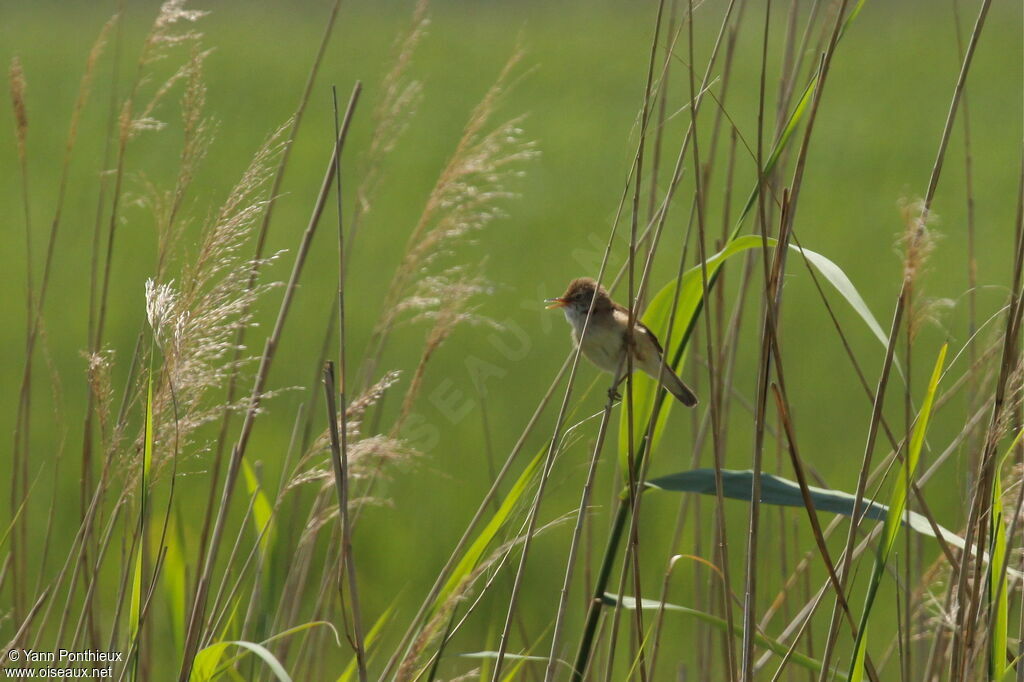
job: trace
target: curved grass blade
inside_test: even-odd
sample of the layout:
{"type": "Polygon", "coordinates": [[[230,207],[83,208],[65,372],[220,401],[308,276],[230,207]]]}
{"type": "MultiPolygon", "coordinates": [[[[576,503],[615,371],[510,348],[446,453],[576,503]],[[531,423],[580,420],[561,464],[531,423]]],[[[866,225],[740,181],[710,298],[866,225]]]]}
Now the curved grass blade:
{"type": "Polygon", "coordinates": [[[948,344],[944,344],[940,351],[928,385],[922,406],[919,412],[912,432],[904,466],[899,467],[898,479],[893,491],[889,507],[891,513],[887,515],[882,537],[867,590],[864,609],[862,613],[854,646],[854,654],[850,674],[851,681],[863,677],[865,640],[867,633],[868,621],[889,555],[895,542],[900,525],[899,521],[903,514],[911,483],[920,455],[930,418],[938,383],[942,375],[948,344]]]}
{"type": "Polygon", "coordinates": [[[273,507],[266,495],[252,466],[247,459],[242,459],[242,469],[248,494],[253,499],[252,516],[256,534],[259,539],[260,550],[264,557],[269,557],[273,549],[276,532],[276,528],[273,521],[273,507]]]}
{"type": "MultiPolygon", "coordinates": [[[[502,678],[502,682],[511,682],[520,679],[519,675],[524,665],[529,662],[533,662],[548,663],[548,658],[544,656],[539,656],[520,654],[503,653],[501,658],[516,662],[502,678]]],[[[485,650],[484,651],[460,654],[460,657],[465,658],[477,659],[481,660],[481,672],[483,669],[483,664],[490,661],[498,658],[498,651],[485,650]]],[[[568,668],[568,663],[564,661],[558,661],[568,668]]],[[[481,673],[480,679],[487,679],[481,673]]]]}
{"type": "MultiPolygon", "coordinates": [[[[148,380],[144,432],[144,449],[142,461],[142,470],[140,500],[139,534],[136,545],[134,568],[129,610],[129,642],[134,645],[141,629],[141,609],[143,574],[143,554],[146,544],[148,493],[153,451],[153,383],[152,370],[150,370],[148,380]]],[[[135,645],[133,677],[137,676],[139,647],[135,645]]]]}
{"type": "MultiPolygon", "coordinates": [[[[292,679],[275,656],[263,646],[257,643],[240,640],[217,642],[201,650],[196,657],[196,664],[200,663],[200,658],[207,651],[215,648],[214,656],[218,661],[225,649],[231,645],[243,648],[255,654],[264,661],[280,682],[292,682],[292,679]]],[[[213,678],[201,678],[197,680],[205,681],[213,678]]],[[[204,665],[204,669],[208,668],[208,665],[204,665]]]]}
{"type": "MultiPolygon", "coordinates": [[[[549,659],[544,656],[521,655],[517,654],[505,653],[502,656],[511,660],[541,662],[546,663],[549,659]]],[[[476,652],[459,654],[460,657],[492,660],[498,657],[498,651],[482,651],[476,652]]]]}
{"type": "Polygon", "coordinates": [[[1021,441],[1024,429],[1016,436],[1002,459],[995,468],[992,497],[992,521],[993,537],[990,550],[992,559],[989,563],[988,596],[990,609],[993,614],[989,653],[989,674],[991,680],[1001,681],[1013,669],[1013,665],[1007,663],[1009,606],[1007,593],[1008,585],[1004,568],[1007,564],[1006,523],[1003,512],[1004,508],[1001,478],[1001,468],[1021,441]]]}
{"type": "MultiPolygon", "coordinates": [[[[723,632],[729,632],[727,622],[723,619],[699,610],[670,603],[662,605],[661,601],[650,599],[640,599],[640,609],[657,611],[663,607],[665,611],[675,612],[690,616],[710,625],[723,632]]],[[[821,662],[808,656],[794,651],[790,654],[790,647],[778,641],[765,636],[759,633],[754,633],[754,641],[758,646],[767,649],[780,656],[788,655],[791,662],[807,669],[817,672],[822,670],[821,662]]],[[[636,600],[631,597],[624,597],[620,599],[615,595],[606,592],[602,600],[607,606],[616,606],[621,600],[621,606],[628,610],[635,610],[637,606],[636,600]]],[[[734,625],[732,631],[733,635],[739,638],[743,638],[743,627],[739,625],[734,625]]],[[[847,676],[840,671],[832,669],[833,679],[846,680],[847,676]]]]}
{"type": "Polygon", "coordinates": [[[172,637],[176,651],[180,652],[184,645],[184,638],[186,625],[185,614],[187,595],[186,581],[187,569],[183,547],[184,543],[181,532],[180,516],[176,513],[168,517],[168,523],[164,547],[160,546],[158,537],[154,537],[150,544],[150,556],[156,561],[163,550],[163,566],[160,573],[172,631],[172,637]]]}
{"type": "Polygon", "coordinates": [[[291,678],[277,659],[265,647],[274,642],[316,627],[327,627],[334,634],[335,642],[340,646],[338,632],[329,621],[310,621],[278,633],[260,643],[239,640],[221,641],[213,643],[198,652],[196,657],[190,682],[207,682],[222,674],[231,673],[234,665],[248,653],[254,653],[266,663],[281,682],[290,682],[291,678]],[[220,665],[220,659],[230,644],[247,650],[220,665]],[[198,676],[196,671],[200,663],[204,677],[198,676]]]}

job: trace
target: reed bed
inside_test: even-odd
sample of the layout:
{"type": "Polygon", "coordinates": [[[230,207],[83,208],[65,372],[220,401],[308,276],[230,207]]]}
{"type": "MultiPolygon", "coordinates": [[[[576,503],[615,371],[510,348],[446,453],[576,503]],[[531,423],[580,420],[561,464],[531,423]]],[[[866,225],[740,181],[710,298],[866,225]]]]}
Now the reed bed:
{"type": "Polygon", "coordinates": [[[430,78],[417,70],[435,12],[425,0],[411,4],[383,69],[334,84],[331,103],[318,101],[346,6],[331,1],[292,114],[255,138],[225,197],[204,206],[197,183],[218,153],[219,124],[208,106],[211,48],[203,31],[207,12],[170,0],[161,5],[141,40],[117,13],[104,23],[84,61],[60,159],[40,187],[33,63],[15,55],[8,70],[18,207],[7,214],[24,267],[24,302],[15,368],[7,514],[0,523],[0,664],[10,673],[33,651],[112,651],[111,678],[148,680],[786,680],[1021,680],[1024,469],[1021,340],[1024,261],[1024,156],[1017,146],[1016,194],[979,194],[975,172],[993,150],[976,144],[970,109],[976,65],[994,18],[1020,17],[988,0],[945,6],[951,26],[947,89],[925,101],[890,103],[936,111],[932,156],[901,196],[882,196],[898,235],[871,248],[900,260],[866,285],[843,270],[848,255],[818,248],[833,216],[819,198],[820,148],[836,136],[833,92],[855,87],[846,55],[872,47],[859,25],[875,7],[863,0],[764,2],[661,0],[643,5],[647,44],[631,95],[633,126],[620,131],[623,160],[588,244],[556,244],[602,283],[660,338],[671,366],[699,389],[701,403],[686,413],[647,376],[630,375],[618,395],[568,347],[532,333],[492,301],[512,298],[490,271],[495,260],[515,258],[526,281],[550,281],[534,269],[528,235],[513,254],[478,248],[513,232],[545,150],[517,96],[534,75],[529,41],[523,37],[470,106],[445,110],[463,122],[408,226],[385,222],[395,155],[416,127],[430,78]],[[460,482],[460,469],[438,472],[437,444],[472,415],[482,424],[484,447],[458,450],[462,462],[487,462],[487,479],[454,516],[432,490],[412,502],[399,493],[436,475],[460,482]],[[57,292],[50,284],[68,242],[69,190],[75,163],[91,166],[88,287],[57,292]],[[485,343],[511,362],[537,363],[534,346],[564,362],[506,411],[510,371],[481,357],[485,343]],[[65,334],[58,306],[83,310],[81,372],[68,376],[50,352],[52,335],[65,334]],[[320,184],[285,192],[300,143],[318,149],[320,184]],[[402,516],[431,521],[430,554],[393,544],[402,516]],[[473,380],[473,400],[452,386],[450,355],[460,358],[473,380]],[[293,345],[303,360],[306,386],[281,381],[293,345]],[[125,230],[148,230],[150,254],[124,253],[125,230]],[[303,227],[281,224],[284,197],[306,207],[303,227]],[[818,367],[791,349],[829,344],[829,365],[818,367]],[[957,300],[929,294],[937,278],[964,282],[957,300]],[[331,130],[309,128],[308,111],[332,106],[331,130]],[[938,202],[965,205],[963,223],[936,214],[938,202]],[[400,584],[381,584],[381,560],[406,577],[400,584]],[[756,93],[750,112],[733,109],[740,88],[756,93]],[[125,259],[146,261],[144,281],[125,274],[125,259]],[[837,404],[852,406],[845,424],[823,422],[837,404]],[[324,267],[334,283],[327,291],[306,284],[324,267]],[[59,406],[80,399],[81,423],[71,422],[59,406]],[[46,429],[62,434],[53,452],[38,445],[46,429]],[[967,245],[960,261],[943,256],[947,241],[967,245]],[[979,258],[998,263],[1002,280],[978,269],[979,258]],[[984,228],[995,259],[976,247],[984,228]],[[822,456],[844,459],[841,468],[822,467],[822,456]],[[386,259],[368,245],[394,243],[386,259]],[[268,433],[289,432],[283,451],[268,433]],[[809,452],[830,441],[844,452],[809,452]],[[83,159],[82,142],[103,154],[83,159]],[[39,194],[54,196],[39,217],[39,194]],[[144,140],[162,138],[159,156],[144,140]],[[988,225],[982,215],[1014,216],[988,225]]]}

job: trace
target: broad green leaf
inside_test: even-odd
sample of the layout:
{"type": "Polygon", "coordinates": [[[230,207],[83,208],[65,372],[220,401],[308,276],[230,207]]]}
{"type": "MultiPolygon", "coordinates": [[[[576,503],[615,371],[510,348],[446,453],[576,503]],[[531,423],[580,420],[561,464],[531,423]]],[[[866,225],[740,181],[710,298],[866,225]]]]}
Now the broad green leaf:
{"type": "Polygon", "coordinates": [[[863,675],[865,639],[867,635],[868,623],[878,588],[881,582],[889,556],[897,536],[910,488],[924,442],[938,384],[942,375],[948,344],[944,344],[940,351],[928,385],[923,403],[914,425],[903,466],[898,467],[898,479],[892,493],[882,537],[867,590],[864,609],[861,615],[854,647],[854,654],[850,675],[850,679],[857,679],[863,675]]]}
{"type": "MultiPolygon", "coordinates": [[[[782,155],[803,118],[809,109],[819,82],[817,72],[807,84],[765,162],[762,176],[766,177],[774,171],[782,155]]],[[[838,267],[819,254],[805,251],[809,261],[840,291],[878,337],[880,328],[854,287],[838,267]],[[834,279],[829,274],[841,276],[841,280],[834,279]],[[823,270],[821,264],[830,266],[823,270]]],[[[654,381],[638,374],[634,379],[634,434],[641,434],[640,429],[646,428],[654,400],[654,381]]],[[[654,298],[642,320],[662,339],[667,327],[669,309],[675,282],[668,285],[654,298]],[[668,291],[663,310],[653,310],[656,299],[668,291]]],[[[741,239],[756,240],[744,248],[762,245],[761,237],[754,235],[740,238],[739,234],[744,223],[756,204],[762,184],[759,179],[754,186],[730,234],[726,246],[719,255],[727,253],[741,239]]],[[[652,452],[660,438],[673,401],[669,400],[664,404],[654,429],[653,442],[648,450],[652,452]]],[[[688,316],[677,314],[676,325],[676,338],[680,339],[698,310],[699,298],[688,316]]],[[[865,4],[866,0],[859,0],[845,20],[837,37],[837,43],[842,38],[865,4]]],[[[627,457],[627,424],[621,420],[619,441],[620,463],[624,468],[627,457]]],[[[708,286],[713,287],[719,265],[712,267],[712,258],[708,262],[708,286]]],[[[666,349],[666,357],[670,360],[675,357],[675,349],[666,349]]],[[[883,345],[887,345],[887,339],[883,333],[880,337],[883,345]]],[[[680,295],[680,306],[689,306],[691,302],[684,303],[680,295]]],[[[898,361],[896,367],[902,373],[898,361]]],[[[682,360],[675,369],[684,364],[682,360]]]]}
{"type": "Polygon", "coordinates": [[[853,663],[853,671],[849,678],[851,682],[863,682],[865,671],[866,647],[866,641],[867,635],[865,632],[860,641],[865,645],[858,647],[853,663]]]}
{"type": "MultiPolygon", "coordinates": [[[[701,468],[668,475],[646,481],[647,488],[671,492],[685,492],[709,495],[715,495],[715,471],[710,468],[701,468]]],[[[804,508],[803,498],[798,483],[771,474],[761,473],[761,504],[804,508]]],[[[826,489],[808,486],[816,510],[852,516],[856,499],[854,495],[834,489],[826,489]]],[[[749,502],[752,488],[753,473],[750,469],[741,471],[722,469],[723,497],[749,502]]],[[[937,537],[927,518],[915,512],[904,510],[902,524],[917,533],[929,537],[937,537]]],[[[864,498],[861,502],[861,513],[864,518],[885,521],[889,511],[886,505],[864,498]]],[[[951,546],[963,550],[965,546],[964,538],[940,525],[936,525],[942,540],[951,546]]],[[[1022,576],[1019,571],[1008,569],[1008,573],[1016,578],[1022,576]]]]}
{"type": "Polygon", "coordinates": [[[273,507],[268,499],[261,486],[258,478],[250,463],[243,457],[242,467],[248,494],[253,499],[252,512],[253,522],[260,546],[260,551],[265,558],[270,556],[270,553],[273,549],[276,531],[273,518],[273,507]]]}
{"type": "MultiPolygon", "coordinates": [[[[703,281],[701,269],[699,265],[685,272],[679,280],[679,296],[675,307],[676,313],[671,339],[666,339],[678,282],[674,280],[664,287],[654,296],[641,319],[658,337],[670,345],[666,347],[665,358],[671,361],[680,345],[685,331],[698,312],[703,296],[703,281]]],[[[641,373],[633,375],[633,399],[634,439],[638,442],[644,435],[654,404],[657,385],[653,379],[641,373]]],[[[723,250],[707,259],[707,272],[710,279],[730,256],[762,245],[760,237],[746,236],[734,240],[723,250]]],[[[625,473],[628,448],[628,422],[625,416],[626,411],[622,410],[619,432],[619,451],[620,465],[625,473]]],[[[655,426],[653,441],[656,446],[664,429],[673,401],[667,399],[660,410],[658,422],[655,426]]],[[[678,373],[679,367],[672,367],[678,373]]]]}
{"type": "MultiPolygon", "coordinates": [[[[144,446],[140,495],[139,535],[136,547],[133,577],[129,611],[129,641],[135,643],[141,624],[141,609],[143,574],[143,553],[145,549],[147,528],[147,512],[150,474],[152,462],[154,433],[153,420],[153,379],[151,369],[148,378],[147,395],[144,428],[144,446]]],[[[138,649],[136,646],[136,657],[138,649]]]]}
{"type": "MultiPolygon", "coordinates": [[[[213,679],[212,676],[208,677],[197,676],[197,669],[201,658],[209,652],[209,657],[212,662],[212,670],[217,668],[217,663],[229,645],[241,647],[255,654],[264,661],[280,682],[291,682],[291,678],[276,657],[261,644],[239,640],[223,642],[216,642],[197,653],[194,665],[192,678],[193,682],[206,682],[213,679]]],[[[204,659],[202,663],[203,673],[211,668],[211,663],[204,659]]]]}
{"type": "MultiPolygon", "coordinates": [[[[823,276],[850,305],[884,347],[888,345],[888,338],[856,288],[838,265],[823,255],[791,244],[789,248],[807,258],[808,262],[823,276]]],[[[703,277],[700,266],[696,265],[681,276],[672,339],[667,341],[666,358],[673,359],[680,350],[684,333],[699,312],[703,296],[703,277]]],[[[634,441],[638,443],[645,434],[656,396],[656,382],[640,372],[633,376],[634,441]]],[[[661,339],[666,339],[677,284],[673,280],[656,294],[641,319],[661,339]]],[[[707,275],[710,281],[729,258],[745,251],[763,247],[765,240],[760,236],[749,235],[733,239],[725,248],[707,259],[707,275]]],[[[658,446],[670,413],[675,404],[673,400],[666,400],[663,404],[654,428],[651,451],[658,446]]],[[[623,409],[619,427],[619,459],[624,472],[628,449],[628,422],[623,409]]],[[[685,363],[685,348],[679,365],[672,368],[678,372],[685,363]]],[[[778,241],[770,237],[766,243],[772,248],[778,241]]]]}
{"type": "Polygon", "coordinates": [[[220,660],[230,643],[226,641],[220,641],[212,644],[199,651],[194,658],[190,678],[190,682],[207,682],[213,679],[214,673],[218,669],[220,660]]]}
{"type": "Polygon", "coordinates": [[[990,608],[993,614],[993,626],[990,636],[990,649],[989,656],[990,680],[1001,680],[1006,672],[1006,648],[1008,632],[1008,604],[1006,592],[1007,588],[1005,574],[1002,569],[1006,556],[1006,531],[1003,510],[1001,486],[1001,475],[997,467],[995,473],[992,504],[992,546],[991,553],[992,559],[989,564],[988,596],[990,608]]]}
{"type": "Polygon", "coordinates": [[[136,547],[133,571],[133,578],[129,614],[130,626],[129,641],[134,643],[139,631],[141,612],[141,604],[143,561],[143,551],[141,543],[136,547]]]}
{"type": "Polygon", "coordinates": [[[150,555],[155,559],[160,556],[161,551],[165,548],[161,573],[161,579],[170,617],[173,639],[178,651],[183,647],[186,626],[185,615],[187,597],[186,592],[186,574],[187,568],[183,549],[184,545],[179,524],[176,513],[168,517],[164,548],[159,546],[160,537],[153,533],[150,555]]]}
{"type": "MultiPolygon", "coordinates": [[[[820,661],[794,651],[790,654],[788,645],[755,632],[754,641],[758,646],[767,649],[780,656],[790,655],[790,661],[804,668],[818,672],[822,671],[822,665],[820,661]]],[[[723,619],[699,610],[675,604],[665,603],[664,608],[666,612],[675,612],[693,617],[716,628],[723,632],[729,632],[728,623],[723,619]]],[[[636,600],[631,597],[623,597],[619,599],[616,595],[605,593],[603,599],[605,605],[614,606],[620,601],[622,607],[628,610],[635,610],[637,606],[636,600]]],[[[640,606],[641,610],[652,610],[656,611],[662,608],[662,604],[659,600],[647,599],[640,599],[640,606]]],[[[732,630],[733,635],[739,638],[743,637],[743,625],[734,624],[732,630]]],[[[842,672],[832,669],[835,679],[844,680],[848,678],[842,672]]]]}
{"type": "MultiPolygon", "coordinates": [[[[213,644],[211,648],[217,644],[237,645],[247,651],[219,665],[213,673],[213,677],[226,673],[230,673],[233,667],[237,663],[249,652],[255,653],[262,658],[282,681],[289,680],[288,675],[273,656],[265,647],[269,644],[316,627],[326,627],[333,633],[336,645],[340,646],[340,640],[334,625],[327,621],[310,621],[288,629],[278,633],[260,643],[256,643],[245,641],[224,641],[213,644]],[[273,661],[267,659],[268,655],[273,661]]],[[[223,653],[223,649],[217,653],[218,662],[223,653]]],[[[204,682],[193,678],[191,682],[204,682]]]]}
{"type": "Polygon", "coordinates": [[[1007,561],[1006,524],[1004,516],[1003,493],[1001,481],[1001,470],[1004,463],[1021,441],[1024,431],[1020,431],[1014,439],[1003,458],[995,467],[992,497],[992,527],[991,558],[989,565],[988,595],[990,609],[994,614],[992,631],[990,635],[989,668],[991,680],[1003,680],[1013,667],[1007,663],[1006,656],[1008,641],[1008,627],[1009,611],[1007,591],[1008,587],[1004,567],[1007,561]]]}

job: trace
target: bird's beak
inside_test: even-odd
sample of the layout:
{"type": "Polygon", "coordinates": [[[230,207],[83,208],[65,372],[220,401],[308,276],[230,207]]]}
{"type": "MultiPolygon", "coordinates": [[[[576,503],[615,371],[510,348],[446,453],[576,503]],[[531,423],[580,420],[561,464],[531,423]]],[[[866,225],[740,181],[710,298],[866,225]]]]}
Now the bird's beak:
{"type": "Polygon", "coordinates": [[[563,298],[550,298],[545,300],[545,304],[547,302],[546,309],[552,309],[564,307],[569,303],[563,298]]]}

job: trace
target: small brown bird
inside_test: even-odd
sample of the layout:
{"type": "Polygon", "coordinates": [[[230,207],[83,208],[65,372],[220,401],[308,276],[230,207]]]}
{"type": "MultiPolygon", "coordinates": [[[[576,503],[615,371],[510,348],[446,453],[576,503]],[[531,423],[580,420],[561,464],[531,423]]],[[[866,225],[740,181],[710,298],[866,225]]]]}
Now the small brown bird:
{"type": "MultiPolygon", "coordinates": [[[[549,308],[562,308],[566,318],[572,327],[572,338],[584,356],[599,368],[614,375],[617,386],[626,372],[625,353],[629,320],[628,309],[612,300],[607,291],[592,278],[577,278],[571,282],[562,297],[545,300],[549,308]],[[593,300],[593,308],[589,323],[585,322],[593,300]]],[[[697,404],[697,397],[664,361],[664,352],[654,333],[638,320],[634,320],[633,345],[633,369],[640,369],[653,378],[685,405],[691,407],[697,404]]]]}

